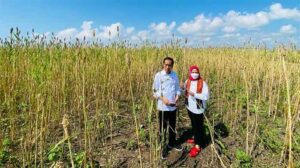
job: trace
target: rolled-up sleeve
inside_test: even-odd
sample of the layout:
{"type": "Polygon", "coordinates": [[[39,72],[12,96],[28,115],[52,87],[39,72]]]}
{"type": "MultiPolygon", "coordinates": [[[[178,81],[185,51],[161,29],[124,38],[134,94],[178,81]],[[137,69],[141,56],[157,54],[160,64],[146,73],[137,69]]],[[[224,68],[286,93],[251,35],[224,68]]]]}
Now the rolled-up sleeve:
{"type": "Polygon", "coordinates": [[[202,93],[198,94],[200,93],[197,93],[193,96],[197,99],[204,100],[205,101],[209,99],[209,90],[207,85],[205,81],[203,84],[202,93]]]}
{"type": "Polygon", "coordinates": [[[159,98],[161,95],[160,85],[159,74],[156,74],[154,78],[153,87],[152,86],[153,91],[153,95],[155,98],[159,98]]]}

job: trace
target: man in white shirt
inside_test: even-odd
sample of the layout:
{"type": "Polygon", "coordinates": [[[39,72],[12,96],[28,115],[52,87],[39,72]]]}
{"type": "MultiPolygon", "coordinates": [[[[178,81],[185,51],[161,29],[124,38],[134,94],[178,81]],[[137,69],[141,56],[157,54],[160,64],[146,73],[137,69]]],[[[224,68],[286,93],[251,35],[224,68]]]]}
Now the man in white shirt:
{"type": "Polygon", "coordinates": [[[153,95],[157,100],[157,108],[159,112],[159,125],[160,141],[164,147],[164,141],[166,138],[166,133],[167,125],[169,128],[169,141],[167,147],[163,149],[162,155],[162,159],[166,159],[169,150],[174,148],[178,151],[182,150],[181,146],[176,144],[176,134],[175,130],[176,124],[176,117],[178,100],[181,93],[178,76],[173,70],[174,60],[170,57],[166,57],[163,61],[163,70],[159,72],[155,75],[153,86],[153,95]]]}

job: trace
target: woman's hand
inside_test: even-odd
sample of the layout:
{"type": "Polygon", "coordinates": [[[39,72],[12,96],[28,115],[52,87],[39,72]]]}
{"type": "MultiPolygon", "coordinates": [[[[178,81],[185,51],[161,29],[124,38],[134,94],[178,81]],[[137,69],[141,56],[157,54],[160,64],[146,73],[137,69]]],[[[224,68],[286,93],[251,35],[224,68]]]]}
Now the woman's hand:
{"type": "Polygon", "coordinates": [[[184,89],[184,82],[181,81],[180,84],[180,88],[183,89],[184,89]]]}
{"type": "Polygon", "coordinates": [[[188,90],[188,94],[194,97],[195,94],[193,92],[189,91],[188,90]]]}

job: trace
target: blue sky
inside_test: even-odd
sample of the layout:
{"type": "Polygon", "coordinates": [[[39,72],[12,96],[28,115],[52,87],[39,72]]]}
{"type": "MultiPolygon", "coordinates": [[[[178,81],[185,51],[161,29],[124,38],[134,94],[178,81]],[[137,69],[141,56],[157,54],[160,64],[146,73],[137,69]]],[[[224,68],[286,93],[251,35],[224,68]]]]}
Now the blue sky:
{"type": "Polygon", "coordinates": [[[56,37],[70,39],[81,38],[94,39],[93,33],[98,38],[104,41],[112,40],[117,38],[129,40],[133,42],[139,42],[144,40],[159,41],[167,41],[171,39],[173,34],[180,39],[188,38],[189,43],[194,45],[205,43],[209,45],[216,45],[225,44],[238,45],[250,40],[255,43],[264,42],[271,45],[275,41],[283,43],[293,42],[299,46],[300,40],[300,0],[294,0],[285,1],[253,0],[200,0],[109,0],[4,0],[0,0],[0,37],[7,37],[11,27],[19,27],[24,34],[34,28],[35,32],[49,36],[53,32],[56,37]],[[120,30],[118,38],[117,34],[117,26],[120,30]]]}

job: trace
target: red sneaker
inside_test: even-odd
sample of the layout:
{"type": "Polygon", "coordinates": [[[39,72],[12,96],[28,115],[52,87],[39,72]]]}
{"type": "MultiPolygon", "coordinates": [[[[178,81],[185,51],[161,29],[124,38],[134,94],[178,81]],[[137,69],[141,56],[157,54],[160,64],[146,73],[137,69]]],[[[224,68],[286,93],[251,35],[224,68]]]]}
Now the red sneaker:
{"type": "Polygon", "coordinates": [[[194,144],[195,143],[193,138],[191,138],[186,141],[186,142],[190,144],[194,144]]]}
{"type": "Polygon", "coordinates": [[[195,147],[191,148],[191,149],[189,153],[190,158],[191,157],[195,157],[200,153],[201,149],[202,148],[198,148],[195,147]]]}

